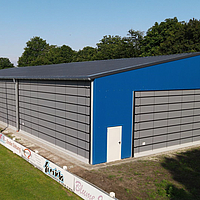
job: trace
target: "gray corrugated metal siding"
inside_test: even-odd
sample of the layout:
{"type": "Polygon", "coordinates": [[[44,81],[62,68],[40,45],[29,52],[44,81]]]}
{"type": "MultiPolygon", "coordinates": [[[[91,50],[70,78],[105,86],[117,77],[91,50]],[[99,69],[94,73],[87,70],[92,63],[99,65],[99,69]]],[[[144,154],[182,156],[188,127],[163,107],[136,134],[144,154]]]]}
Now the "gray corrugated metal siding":
{"type": "Polygon", "coordinates": [[[140,153],[145,151],[157,149],[196,141],[200,140],[200,90],[176,90],[172,91],[148,91],[135,92],[135,117],[134,140],[134,153],[140,153]]]}
{"type": "Polygon", "coordinates": [[[1,115],[0,116],[0,120],[8,125],[16,126],[16,114],[15,91],[15,83],[11,80],[1,80],[0,83],[0,111],[1,115]]]}
{"type": "Polygon", "coordinates": [[[47,141],[52,143],[83,157],[89,159],[90,118],[90,82],[84,81],[19,81],[19,105],[20,125],[21,129],[47,141]]]}

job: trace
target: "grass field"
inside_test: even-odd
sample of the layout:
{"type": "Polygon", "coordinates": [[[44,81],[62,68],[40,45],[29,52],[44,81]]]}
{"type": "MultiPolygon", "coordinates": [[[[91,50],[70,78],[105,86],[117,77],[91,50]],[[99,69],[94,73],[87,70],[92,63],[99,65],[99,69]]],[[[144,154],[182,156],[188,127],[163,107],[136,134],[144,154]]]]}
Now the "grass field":
{"type": "Polygon", "coordinates": [[[97,170],[87,171],[83,172],[78,175],[100,187],[104,190],[108,192],[112,191],[116,193],[116,197],[121,200],[191,200],[200,200],[200,147],[193,147],[181,151],[168,152],[165,154],[146,157],[138,159],[132,162],[124,163],[119,165],[109,166],[97,170]]]}
{"type": "Polygon", "coordinates": [[[40,171],[18,156],[14,154],[10,151],[1,145],[0,146],[0,199],[3,200],[40,200],[40,199],[44,200],[48,199],[49,200],[59,200],[63,199],[70,200],[76,200],[80,198],[46,175],[40,171]]]}

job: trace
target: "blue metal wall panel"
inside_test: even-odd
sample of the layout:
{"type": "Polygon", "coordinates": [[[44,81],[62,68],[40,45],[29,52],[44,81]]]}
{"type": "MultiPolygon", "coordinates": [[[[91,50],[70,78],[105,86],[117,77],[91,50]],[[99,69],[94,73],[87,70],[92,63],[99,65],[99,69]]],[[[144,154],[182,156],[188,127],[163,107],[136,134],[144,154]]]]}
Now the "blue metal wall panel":
{"type": "Polygon", "coordinates": [[[107,127],[116,126],[122,126],[122,158],[127,158],[131,156],[132,140],[132,104],[133,100],[132,93],[134,91],[166,90],[187,89],[196,89],[200,88],[200,83],[199,79],[200,75],[200,55],[195,57],[189,58],[139,69],[99,78],[94,80],[94,98],[93,103],[94,107],[93,120],[93,164],[96,164],[106,162],[107,146],[107,127]]]}

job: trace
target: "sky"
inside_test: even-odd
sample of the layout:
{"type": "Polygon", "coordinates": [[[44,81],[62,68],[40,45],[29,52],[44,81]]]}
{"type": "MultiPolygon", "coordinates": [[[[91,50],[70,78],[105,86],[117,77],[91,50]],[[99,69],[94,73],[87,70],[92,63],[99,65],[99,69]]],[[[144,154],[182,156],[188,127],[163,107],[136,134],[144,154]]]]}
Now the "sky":
{"type": "Polygon", "coordinates": [[[86,46],[96,47],[96,44],[106,35],[118,35],[123,37],[127,35],[128,30],[132,29],[146,32],[151,27],[157,22],[159,23],[168,18],[172,18],[177,17],[179,21],[188,21],[193,18],[200,20],[200,14],[199,10],[200,6],[200,0],[166,0],[168,1],[160,0],[0,0],[0,57],[4,57],[9,58],[12,63],[17,65],[18,58],[22,55],[27,42],[33,37],[38,36],[45,40],[51,45],[63,46],[64,44],[69,46],[74,50],[82,49],[86,46]]]}

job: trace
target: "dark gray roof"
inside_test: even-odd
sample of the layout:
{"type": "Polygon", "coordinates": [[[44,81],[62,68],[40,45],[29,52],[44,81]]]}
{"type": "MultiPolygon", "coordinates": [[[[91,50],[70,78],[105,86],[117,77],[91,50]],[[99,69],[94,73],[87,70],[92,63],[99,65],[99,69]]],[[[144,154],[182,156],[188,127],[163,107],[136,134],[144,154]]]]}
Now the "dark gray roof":
{"type": "Polygon", "coordinates": [[[50,65],[36,66],[22,67],[16,68],[12,68],[0,70],[0,79],[43,79],[78,80],[91,80],[100,77],[127,71],[159,64],[173,61],[191,57],[200,55],[200,51],[196,53],[189,53],[169,55],[144,57],[130,58],[119,59],[107,60],[92,61],[82,62],[67,63],[50,65]]]}

